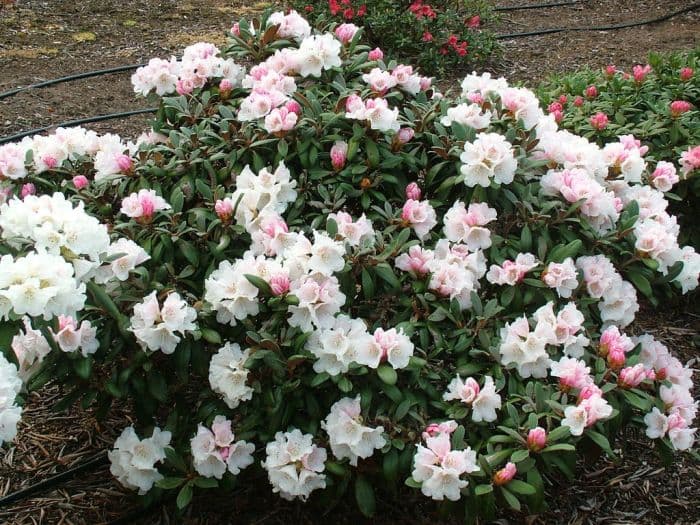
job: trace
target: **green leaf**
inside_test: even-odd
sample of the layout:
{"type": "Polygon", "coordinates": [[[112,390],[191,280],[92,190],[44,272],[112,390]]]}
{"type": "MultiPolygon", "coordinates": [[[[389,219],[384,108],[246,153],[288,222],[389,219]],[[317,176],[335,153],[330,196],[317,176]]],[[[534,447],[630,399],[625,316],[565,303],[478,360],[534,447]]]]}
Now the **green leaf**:
{"type": "Polygon", "coordinates": [[[104,289],[91,280],[86,285],[88,290],[97,304],[105,309],[109,315],[115,319],[118,323],[123,324],[124,320],[124,316],[120,312],[118,307],[105,291],[104,289]]]}
{"type": "Polygon", "coordinates": [[[641,274],[634,271],[629,271],[626,275],[629,279],[640,292],[644,295],[649,298],[653,298],[653,294],[651,286],[649,282],[646,277],[641,274]]]}
{"type": "Polygon", "coordinates": [[[178,477],[166,477],[157,481],[156,481],[155,485],[158,487],[166,490],[173,489],[181,485],[187,479],[178,477]]]}
{"type": "Polygon", "coordinates": [[[405,485],[409,487],[418,489],[422,487],[422,483],[417,481],[414,478],[410,477],[405,480],[405,485]]]}
{"type": "Polygon", "coordinates": [[[217,479],[213,478],[209,478],[200,476],[194,479],[194,485],[200,488],[213,488],[218,487],[219,484],[217,479]]]}
{"type": "Polygon", "coordinates": [[[273,295],[272,290],[267,282],[263,279],[255,275],[248,274],[244,274],[247,280],[257,288],[265,295],[269,296],[273,295]]]}
{"type": "Polygon", "coordinates": [[[543,452],[570,451],[575,451],[576,449],[573,444],[565,443],[557,443],[559,444],[554,444],[542,449],[542,453],[543,452]]]}
{"type": "Polygon", "coordinates": [[[398,475],[399,463],[399,456],[398,451],[393,447],[388,453],[384,455],[382,467],[385,479],[389,482],[393,484],[395,483],[398,475]]]}
{"type": "Polygon", "coordinates": [[[531,485],[520,480],[514,479],[507,484],[509,490],[518,494],[525,495],[533,495],[536,493],[536,489],[531,485]]]}
{"type": "Polygon", "coordinates": [[[615,457],[615,455],[611,448],[610,444],[607,438],[602,434],[598,432],[591,430],[586,430],[585,435],[590,439],[611,457],[615,457]]]}
{"type": "Polygon", "coordinates": [[[374,490],[370,482],[362,475],[358,475],[355,482],[355,497],[359,509],[364,516],[371,517],[374,515],[376,508],[376,504],[374,490]]]}
{"type": "Polygon", "coordinates": [[[193,494],[192,482],[189,482],[183,486],[181,490],[180,490],[176,499],[176,504],[178,509],[184,509],[190,502],[192,498],[193,494]]]}
{"type": "Polygon", "coordinates": [[[183,472],[187,472],[187,467],[184,461],[175,450],[171,447],[164,448],[167,461],[175,468],[183,472]]]}
{"type": "Polygon", "coordinates": [[[474,492],[475,490],[475,495],[480,496],[489,493],[493,492],[494,489],[492,484],[480,484],[475,487],[474,492]]]}
{"type": "Polygon", "coordinates": [[[501,487],[501,491],[507,504],[513,509],[517,511],[521,511],[521,506],[519,501],[517,497],[507,489],[505,487],[501,487]]]}
{"type": "Polygon", "coordinates": [[[385,383],[389,385],[395,385],[397,381],[397,374],[395,370],[388,364],[384,363],[377,368],[377,373],[381,380],[385,383]]]}
{"type": "Polygon", "coordinates": [[[202,338],[206,341],[213,344],[222,344],[222,339],[218,332],[212,329],[208,328],[202,328],[200,329],[202,336],[202,338]]]}
{"type": "Polygon", "coordinates": [[[399,289],[401,285],[400,282],[394,273],[391,267],[386,263],[380,263],[375,267],[375,271],[379,277],[389,284],[393,289],[399,289]]]}
{"type": "Polygon", "coordinates": [[[92,367],[92,359],[88,357],[84,357],[76,360],[73,365],[77,375],[81,378],[85,380],[89,379],[91,373],[92,367]]]}
{"type": "Polygon", "coordinates": [[[516,450],[511,456],[511,461],[515,463],[521,462],[529,457],[529,451],[527,450],[522,449],[520,450],[516,450]]]}
{"type": "Polygon", "coordinates": [[[550,431],[547,437],[549,442],[553,442],[562,439],[571,435],[570,430],[568,426],[560,426],[550,431]]]}

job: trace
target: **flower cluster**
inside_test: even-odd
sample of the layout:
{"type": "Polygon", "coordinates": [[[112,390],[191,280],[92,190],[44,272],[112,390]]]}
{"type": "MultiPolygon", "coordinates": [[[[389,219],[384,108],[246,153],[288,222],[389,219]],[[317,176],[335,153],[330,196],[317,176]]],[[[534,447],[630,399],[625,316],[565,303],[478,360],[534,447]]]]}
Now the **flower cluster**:
{"type": "Polygon", "coordinates": [[[380,449],[385,446],[386,440],[382,435],[384,430],[382,426],[374,428],[363,425],[362,420],[359,396],[354,399],[350,398],[343,398],[335,403],[326,419],[322,423],[322,427],[329,435],[331,449],[335,457],[339,459],[348,458],[351,465],[356,466],[359,458],[365,459],[371,456],[375,449],[380,449]]]}
{"type": "Polygon", "coordinates": [[[156,291],[152,291],[141,303],[134,305],[134,314],[130,320],[130,329],[143,349],[153,351],[159,350],[166,354],[172,354],[181,338],[176,332],[183,335],[196,329],[195,321],[197,317],[196,311],[183,300],[177,292],[169,293],[161,306],[157,297],[156,291]]]}
{"type": "Polygon", "coordinates": [[[163,461],[166,457],[165,449],[171,442],[171,432],[162,430],[158,427],[154,428],[150,438],[139,439],[133,426],[126,427],[114,443],[114,449],[108,452],[108,457],[111,463],[110,472],[122,485],[133,490],[138,490],[139,494],[146,494],[158,480],[163,479],[163,475],[156,469],[156,464],[163,461]]]}
{"type": "Polygon", "coordinates": [[[234,475],[238,475],[240,471],[253,463],[252,453],[256,450],[254,445],[242,440],[236,441],[231,428],[231,421],[220,415],[214,418],[210,429],[200,424],[195,435],[190,442],[190,447],[192,452],[194,469],[202,476],[220,479],[227,470],[234,475]]]}
{"type": "Polygon", "coordinates": [[[2,353],[0,353],[0,443],[13,441],[17,433],[17,425],[21,418],[22,409],[15,404],[16,398],[22,387],[22,380],[18,374],[17,367],[6,359],[2,353]]]}

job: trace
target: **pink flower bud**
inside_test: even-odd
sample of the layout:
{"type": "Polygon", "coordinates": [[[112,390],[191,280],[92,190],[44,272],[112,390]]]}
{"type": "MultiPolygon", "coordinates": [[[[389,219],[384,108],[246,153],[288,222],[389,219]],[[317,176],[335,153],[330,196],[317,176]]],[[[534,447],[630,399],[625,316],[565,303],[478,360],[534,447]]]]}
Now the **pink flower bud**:
{"type": "Polygon", "coordinates": [[[414,134],[414,130],[411,128],[404,127],[399,130],[398,135],[397,133],[398,141],[402,144],[404,144],[408,142],[413,138],[414,134]]]}
{"type": "Polygon", "coordinates": [[[58,163],[58,162],[57,158],[52,155],[46,155],[42,157],[43,164],[44,163],[48,169],[53,169],[57,167],[58,163]]]}
{"type": "Polygon", "coordinates": [[[233,88],[233,83],[228,79],[225,78],[220,81],[219,88],[220,92],[230,92],[233,88]]]}
{"type": "Polygon", "coordinates": [[[471,29],[475,29],[479,27],[481,23],[481,20],[479,15],[475,15],[468,19],[466,26],[471,29]]]}
{"type": "Polygon", "coordinates": [[[288,276],[284,274],[279,274],[271,277],[269,282],[272,293],[276,296],[280,296],[285,294],[289,291],[290,287],[290,281],[288,276]]]}
{"type": "Polygon", "coordinates": [[[335,33],[336,37],[344,44],[351,42],[359,29],[359,27],[353,24],[346,23],[340,25],[336,28],[335,33]]]}
{"type": "Polygon", "coordinates": [[[370,51],[368,55],[368,59],[371,61],[375,61],[382,60],[384,56],[383,51],[378,47],[376,47],[376,48],[370,51]]]}
{"type": "Polygon", "coordinates": [[[72,181],[75,188],[79,190],[84,188],[89,185],[89,181],[86,176],[82,175],[78,175],[74,177],[73,177],[72,181]]]}
{"type": "Polygon", "coordinates": [[[573,103],[575,107],[580,107],[583,105],[584,101],[584,99],[580,96],[576,96],[573,103]]]}
{"type": "Polygon", "coordinates": [[[422,193],[420,188],[416,182],[412,182],[408,184],[405,190],[406,198],[418,201],[421,197],[422,193]]]}
{"type": "Polygon", "coordinates": [[[341,170],[345,165],[347,157],[348,145],[345,141],[336,141],[330,151],[331,161],[333,168],[337,171],[341,170]]]}
{"type": "Polygon", "coordinates": [[[674,118],[678,117],[684,113],[690,111],[692,108],[692,104],[686,101],[681,100],[678,100],[671,102],[670,107],[671,114],[674,118]]]}
{"type": "Polygon", "coordinates": [[[230,31],[232,35],[240,37],[240,24],[238,23],[234,23],[230,31]]]}
{"type": "Polygon", "coordinates": [[[300,105],[297,101],[293,100],[289,100],[285,105],[285,108],[290,112],[294,113],[298,115],[301,115],[302,111],[302,109],[300,105]]]}
{"type": "Polygon", "coordinates": [[[233,211],[233,203],[231,199],[228,198],[223,200],[217,200],[214,207],[217,215],[221,221],[226,222],[231,218],[233,211]]]}
{"type": "Polygon", "coordinates": [[[627,388],[632,388],[637,386],[647,378],[646,370],[643,364],[640,363],[632,367],[627,367],[620,370],[618,380],[619,387],[627,388]]]}
{"type": "Polygon", "coordinates": [[[22,199],[30,195],[34,195],[36,193],[36,189],[34,184],[32,183],[27,183],[22,186],[20,195],[22,199]]]}
{"type": "Polygon", "coordinates": [[[561,112],[563,110],[563,106],[558,102],[552,102],[547,108],[549,113],[553,113],[557,111],[561,112]]]}
{"type": "Polygon", "coordinates": [[[590,122],[592,127],[600,131],[607,127],[609,121],[608,117],[605,113],[599,112],[590,118],[590,122]]]}
{"type": "Polygon", "coordinates": [[[467,99],[471,102],[475,104],[481,105],[484,103],[484,99],[482,94],[478,92],[474,92],[467,94],[467,99]]]}
{"type": "Polygon", "coordinates": [[[648,64],[644,66],[638,65],[633,66],[633,72],[632,74],[635,82],[639,83],[643,82],[645,78],[652,70],[651,66],[648,64]]]}
{"type": "Polygon", "coordinates": [[[493,479],[493,483],[498,486],[501,486],[506,484],[512,480],[517,472],[517,468],[515,464],[509,461],[505,466],[505,467],[499,470],[494,474],[493,479]]]}
{"type": "Polygon", "coordinates": [[[568,100],[568,99],[567,95],[561,95],[558,100],[559,100],[559,102],[562,106],[566,104],[568,100]]]}
{"type": "Polygon", "coordinates": [[[591,85],[585,89],[584,93],[586,97],[592,99],[597,97],[598,95],[598,91],[596,87],[597,86],[591,85]]]}
{"type": "Polygon", "coordinates": [[[426,91],[431,88],[432,84],[432,78],[428,77],[420,77],[419,84],[419,86],[422,91],[426,91]]]}
{"type": "Polygon", "coordinates": [[[555,111],[551,114],[554,116],[555,122],[560,123],[564,116],[564,112],[562,111],[555,111]]]}
{"type": "Polygon", "coordinates": [[[194,89],[194,83],[189,79],[179,79],[176,84],[176,92],[181,95],[186,95],[191,93],[194,89]]]}
{"type": "Polygon", "coordinates": [[[605,67],[605,74],[609,77],[613,77],[617,71],[615,66],[611,64],[605,67]]]}
{"type": "Polygon", "coordinates": [[[433,39],[433,35],[429,32],[427,31],[423,33],[422,37],[422,41],[425,42],[431,42],[433,39]]]}
{"type": "Polygon", "coordinates": [[[528,448],[532,451],[536,452],[543,449],[546,445],[547,439],[547,434],[544,428],[540,427],[535,427],[529,431],[527,438],[528,448]]]}
{"type": "Polygon", "coordinates": [[[626,359],[624,351],[614,350],[616,351],[610,351],[607,356],[607,360],[608,364],[612,369],[617,370],[623,367],[625,363],[626,359]]]}
{"type": "Polygon", "coordinates": [[[693,77],[694,71],[691,67],[685,67],[681,69],[680,74],[680,79],[683,81],[687,81],[691,79],[693,77]]]}
{"type": "Polygon", "coordinates": [[[117,165],[122,172],[128,172],[132,168],[133,162],[130,156],[125,154],[121,154],[117,156],[116,161],[117,165]]]}

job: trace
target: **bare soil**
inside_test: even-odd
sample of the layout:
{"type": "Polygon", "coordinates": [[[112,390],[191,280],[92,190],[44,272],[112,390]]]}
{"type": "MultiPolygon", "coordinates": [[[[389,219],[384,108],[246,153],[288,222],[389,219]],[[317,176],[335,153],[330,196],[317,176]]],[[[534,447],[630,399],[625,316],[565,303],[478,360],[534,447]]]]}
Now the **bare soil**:
{"type": "MultiPolygon", "coordinates": [[[[116,0],[48,1],[0,0],[0,91],[48,79],[84,71],[143,62],[154,56],[168,57],[193,42],[204,40],[220,43],[234,19],[265,9],[269,3],[214,0],[149,0],[125,2],[116,0]]],[[[550,510],[537,516],[503,514],[498,524],[700,524],[700,465],[689,455],[680,455],[669,469],[663,468],[644,435],[627,435],[618,444],[618,462],[603,458],[590,465],[581,464],[574,483],[556,479],[549,496],[550,510]]],[[[551,73],[563,73],[587,66],[595,68],[611,63],[626,68],[645,60],[646,53],[690,49],[699,45],[700,19],[697,11],[656,25],[613,31],[563,33],[504,41],[504,53],[490,64],[491,71],[532,86],[551,73]]],[[[92,413],[75,408],[57,415],[49,408],[60,393],[54,385],[30,395],[15,445],[0,451],[0,496],[9,494],[69,468],[109,448],[123,427],[129,424],[129,410],[119,407],[106,420],[97,422],[92,413]]],[[[398,498],[380,497],[378,513],[382,520],[364,520],[348,500],[331,509],[286,502],[272,494],[265,480],[230,492],[197,497],[182,522],[192,524],[256,523],[261,524],[361,523],[404,524],[453,523],[437,514],[434,506],[414,491],[400,494],[398,498]]],[[[176,523],[171,501],[144,512],[135,496],[118,486],[105,465],[51,489],[0,509],[0,522],[15,525],[35,524],[176,523]]],[[[118,73],[27,92],[0,101],[0,137],[77,118],[147,107],[145,102],[132,94],[128,73],[118,73]]],[[[503,13],[495,31],[504,34],[553,27],[586,27],[653,18],[689,5],[686,0],[584,0],[573,6],[503,13]]],[[[643,311],[632,330],[649,330],[697,368],[698,350],[692,343],[700,332],[696,298],[665,309],[643,311]]],[[[134,136],[147,127],[148,117],[141,116],[89,125],[95,130],[134,136]]],[[[499,6],[524,5],[554,0],[497,0],[499,6]]]]}

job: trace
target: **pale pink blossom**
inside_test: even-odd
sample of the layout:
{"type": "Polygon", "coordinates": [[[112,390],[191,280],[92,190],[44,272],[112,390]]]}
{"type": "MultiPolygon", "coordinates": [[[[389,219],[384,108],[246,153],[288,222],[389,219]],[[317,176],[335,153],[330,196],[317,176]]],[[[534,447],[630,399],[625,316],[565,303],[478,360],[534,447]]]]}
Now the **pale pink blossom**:
{"type": "Polygon", "coordinates": [[[559,378],[560,387],[564,390],[573,389],[581,389],[591,383],[590,368],[586,366],[584,361],[573,358],[567,357],[563,357],[558,361],[551,362],[551,376],[559,378]]]}
{"type": "Polygon", "coordinates": [[[506,485],[509,482],[514,478],[517,472],[517,468],[515,464],[509,461],[504,467],[496,472],[493,476],[493,483],[498,486],[506,485]]]}
{"type": "Polygon", "coordinates": [[[397,134],[397,139],[400,144],[405,144],[409,142],[414,136],[415,131],[411,128],[405,127],[401,128],[397,134]]]}
{"type": "Polygon", "coordinates": [[[345,23],[338,26],[335,30],[335,34],[338,39],[344,44],[350,43],[359,29],[359,27],[353,24],[349,23],[345,23]]]}
{"type": "Polygon", "coordinates": [[[273,134],[281,134],[291,130],[295,127],[298,117],[296,113],[290,111],[285,107],[273,108],[270,113],[265,117],[264,126],[267,132],[273,134]]]}
{"type": "Polygon", "coordinates": [[[413,228],[417,236],[422,240],[427,237],[430,231],[437,223],[435,210],[428,201],[417,201],[412,199],[408,199],[403,206],[401,216],[404,221],[413,228]]]}
{"type": "Polygon", "coordinates": [[[383,59],[384,55],[382,50],[378,47],[375,48],[368,53],[368,59],[371,61],[378,61],[383,59]]]}
{"type": "Polygon", "coordinates": [[[672,163],[664,161],[658,162],[654,171],[651,175],[651,184],[660,191],[667,192],[671,190],[674,184],[680,181],[675,167],[672,163]]]}
{"type": "Polygon", "coordinates": [[[337,171],[343,169],[345,165],[347,157],[348,146],[347,142],[343,141],[336,141],[332,147],[330,153],[331,161],[333,168],[337,171]]]}
{"type": "Polygon", "coordinates": [[[214,206],[215,212],[220,220],[223,222],[228,222],[231,218],[233,214],[234,208],[234,201],[230,198],[225,198],[224,200],[220,199],[216,201],[214,206]]]}
{"type": "Polygon", "coordinates": [[[88,186],[89,184],[89,180],[83,175],[75,175],[72,180],[73,184],[76,189],[80,190],[88,186]]]}
{"type": "Polygon", "coordinates": [[[643,66],[639,65],[635,65],[633,68],[633,72],[632,74],[635,82],[639,83],[643,82],[647,75],[652,71],[652,67],[648,64],[643,66]]]}
{"type": "Polygon", "coordinates": [[[36,193],[36,189],[34,184],[32,183],[26,183],[22,185],[20,195],[21,198],[24,199],[28,196],[37,194],[36,193]]]}
{"type": "Polygon", "coordinates": [[[411,182],[406,186],[405,193],[407,199],[415,200],[416,201],[420,200],[422,193],[420,188],[416,182],[411,182]]]}
{"type": "Polygon", "coordinates": [[[515,260],[507,260],[500,266],[496,265],[492,265],[486,275],[487,280],[491,283],[502,285],[506,284],[512,286],[522,281],[527,273],[539,264],[534,255],[529,253],[522,253],[517,256],[515,260]]]}
{"type": "Polygon", "coordinates": [[[155,190],[142,189],[137,193],[133,193],[122,200],[121,208],[121,212],[130,217],[142,223],[151,223],[155,211],[170,209],[170,205],[161,197],[156,194],[155,190]]]}
{"type": "Polygon", "coordinates": [[[632,367],[627,367],[620,370],[618,380],[618,384],[624,388],[633,388],[637,386],[648,377],[647,370],[643,364],[639,363],[632,367]]]}
{"type": "Polygon", "coordinates": [[[429,271],[429,263],[433,260],[434,256],[432,251],[423,249],[422,247],[415,245],[410,247],[408,252],[400,255],[396,258],[395,263],[396,267],[404,271],[411,272],[417,275],[426,275],[429,271]]]}
{"type": "Polygon", "coordinates": [[[547,438],[547,434],[544,428],[540,427],[535,427],[529,431],[527,438],[528,450],[535,452],[542,450],[546,446],[547,438]]]}
{"type": "Polygon", "coordinates": [[[278,274],[270,277],[269,283],[272,291],[273,295],[278,296],[284,295],[289,291],[290,287],[290,280],[288,275],[284,274],[278,274]]]}
{"type": "Polygon", "coordinates": [[[698,145],[688,149],[687,151],[683,152],[680,159],[681,171],[684,177],[687,177],[692,172],[700,168],[700,145],[698,145]]]}
{"type": "Polygon", "coordinates": [[[593,128],[600,131],[604,129],[608,126],[609,121],[608,117],[605,113],[601,112],[597,112],[597,113],[590,117],[590,123],[593,128]]]}

